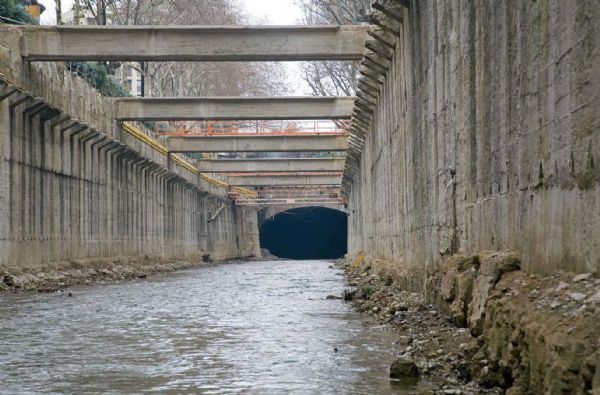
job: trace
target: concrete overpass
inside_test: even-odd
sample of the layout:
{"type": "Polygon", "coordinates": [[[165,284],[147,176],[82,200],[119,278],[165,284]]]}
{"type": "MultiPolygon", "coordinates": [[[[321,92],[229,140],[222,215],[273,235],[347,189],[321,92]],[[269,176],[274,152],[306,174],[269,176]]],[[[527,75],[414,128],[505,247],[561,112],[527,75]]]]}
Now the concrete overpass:
{"type": "Polygon", "coordinates": [[[344,171],[345,157],[334,157],[332,158],[315,158],[281,159],[230,159],[208,160],[199,160],[196,165],[200,172],[209,173],[233,173],[256,172],[319,172],[344,171]]]}
{"type": "Polygon", "coordinates": [[[117,100],[117,120],[143,120],[147,121],[166,120],[292,120],[349,119],[352,114],[355,98],[351,97],[211,97],[191,98],[126,98],[117,100]]]}
{"type": "Polygon", "coordinates": [[[368,26],[28,26],[22,28],[22,56],[30,61],[74,61],[78,60],[99,61],[117,60],[122,61],[300,61],[323,60],[361,60],[368,26]]]}
{"type": "Polygon", "coordinates": [[[260,175],[240,176],[228,177],[228,184],[236,186],[260,187],[267,186],[291,186],[314,185],[329,185],[336,186],[341,185],[341,174],[334,175],[332,174],[317,174],[313,175],[260,175]]]}
{"type": "Polygon", "coordinates": [[[251,136],[247,135],[239,136],[179,136],[169,137],[167,141],[168,150],[175,153],[180,152],[187,152],[192,153],[203,152],[207,153],[216,152],[302,152],[345,151],[347,148],[347,136],[343,135],[310,135],[289,135],[285,136],[275,135],[261,135],[251,136]]]}

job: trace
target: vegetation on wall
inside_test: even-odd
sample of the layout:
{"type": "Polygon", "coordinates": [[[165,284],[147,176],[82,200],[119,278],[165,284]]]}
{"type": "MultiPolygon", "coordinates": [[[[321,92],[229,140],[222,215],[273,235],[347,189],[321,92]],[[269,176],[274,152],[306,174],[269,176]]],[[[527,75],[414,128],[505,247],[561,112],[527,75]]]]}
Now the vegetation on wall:
{"type": "Polygon", "coordinates": [[[37,24],[38,22],[28,14],[18,0],[0,0],[0,23],[13,24],[37,24]]]}
{"type": "Polygon", "coordinates": [[[107,96],[116,97],[129,96],[129,94],[119,83],[114,77],[108,74],[105,64],[99,63],[67,62],[66,66],[70,71],[75,72],[82,78],[97,89],[102,95],[107,96]]]}

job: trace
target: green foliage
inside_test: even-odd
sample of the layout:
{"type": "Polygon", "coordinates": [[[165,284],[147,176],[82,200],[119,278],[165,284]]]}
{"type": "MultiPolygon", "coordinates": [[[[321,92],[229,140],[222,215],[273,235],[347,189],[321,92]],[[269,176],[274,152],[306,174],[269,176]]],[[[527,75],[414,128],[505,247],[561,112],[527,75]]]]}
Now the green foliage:
{"type": "Polygon", "coordinates": [[[374,290],[372,287],[368,286],[364,286],[362,287],[360,292],[361,298],[366,300],[369,299],[372,294],[373,294],[374,290]]]}
{"type": "Polygon", "coordinates": [[[106,67],[104,64],[94,63],[68,62],[66,67],[70,70],[77,73],[81,77],[96,88],[104,96],[118,97],[129,96],[129,93],[119,84],[115,78],[107,73],[106,67]]]}
{"type": "Polygon", "coordinates": [[[20,22],[24,24],[38,24],[38,22],[28,14],[18,0],[0,0],[0,15],[2,18],[0,18],[0,23],[15,24],[20,22]],[[3,18],[7,18],[11,20],[9,20],[3,18]]]}

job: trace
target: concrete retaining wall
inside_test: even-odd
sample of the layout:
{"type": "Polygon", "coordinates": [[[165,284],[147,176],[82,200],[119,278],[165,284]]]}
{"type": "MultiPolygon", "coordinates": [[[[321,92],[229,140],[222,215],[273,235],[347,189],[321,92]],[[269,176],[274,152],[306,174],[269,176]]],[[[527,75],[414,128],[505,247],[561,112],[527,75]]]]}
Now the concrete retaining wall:
{"type": "Polygon", "coordinates": [[[510,249],[519,253],[526,271],[550,274],[558,270],[597,271],[600,267],[600,119],[600,8],[593,0],[581,1],[544,0],[532,1],[455,1],[410,1],[380,96],[373,123],[360,159],[360,170],[354,178],[349,203],[349,251],[365,250],[370,258],[388,262],[395,268],[414,267],[426,270],[453,254],[510,249]]]}
{"type": "Polygon", "coordinates": [[[139,257],[154,256],[164,258],[193,259],[208,253],[214,260],[260,255],[256,210],[236,207],[226,197],[226,189],[201,177],[133,135],[125,131],[113,120],[114,106],[111,99],[103,97],[83,81],[55,63],[25,64],[20,59],[18,33],[6,26],[0,26],[0,72],[4,81],[0,87],[5,93],[14,86],[20,89],[0,102],[0,268],[13,272],[39,269],[44,265],[87,258],[139,257]]]}

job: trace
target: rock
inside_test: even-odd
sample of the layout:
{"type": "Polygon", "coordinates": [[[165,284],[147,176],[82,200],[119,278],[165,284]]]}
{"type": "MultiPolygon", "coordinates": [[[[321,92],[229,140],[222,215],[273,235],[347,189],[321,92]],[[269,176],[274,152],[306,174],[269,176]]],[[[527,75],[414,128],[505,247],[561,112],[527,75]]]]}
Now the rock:
{"type": "Polygon", "coordinates": [[[600,291],[598,291],[598,292],[589,298],[589,300],[591,303],[600,304],[600,291]]]}
{"type": "Polygon", "coordinates": [[[467,321],[473,335],[478,336],[482,333],[483,326],[483,322],[485,315],[485,307],[490,294],[503,274],[521,269],[520,268],[520,262],[517,256],[511,252],[484,252],[479,255],[480,265],[479,271],[473,283],[473,289],[472,300],[469,306],[467,321]]]}
{"type": "Polygon", "coordinates": [[[568,295],[574,300],[577,301],[581,301],[585,299],[586,297],[586,295],[582,293],[574,292],[573,292],[568,295]]]}
{"type": "Polygon", "coordinates": [[[561,291],[568,288],[568,284],[562,281],[560,281],[556,289],[556,291],[561,291]]]}
{"type": "Polygon", "coordinates": [[[442,275],[440,287],[440,293],[442,297],[445,301],[450,303],[454,301],[456,297],[457,289],[457,281],[458,269],[455,267],[448,267],[442,275]]]}
{"type": "Polygon", "coordinates": [[[456,298],[449,307],[449,311],[453,322],[456,326],[465,327],[467,322],[467,313],[469,305],[471,301],[473,283],[476,273],[474,270],[467,270],[460,273],[456,278],[457,283],[456,298]]]}
{"type": "Polygon", "coordinates": [[[379,307],[376,306],[372,308],[372,311],[376,313],[377,312],[379,311],[379,307]]]}
{"type": "Polygon", "coordinates": [[[467,362],[461,362],[454,368],[457,373],[458,378],[464,382],[469,382],[472,378],[472,374],[470,366],[467,362]]]}
{"type": "Polygon", "coordinates": [[[342,297],[334,295],[327,295],[326,298],[327,299],[329,300],[342,299],[342,297]]]}
{"type": "Polygon", "coordinates": [[[593,275],[592,273],[582,273],[584,274],[579,274],[574,277],[573,277],[572,281],[574,282],[578,282],[590,279],[593,275]]]}
{"type": "Polygon", "coordinates": [[[398,358],[391,363],[390,370],[390,378],[396,379],[419,378],[419,370],[416,364],[413,360],[406,358],[398,358]]]}
{"type": "Polygon", "coordinates": [[[480,266],[480,259],[478,255],[473,255],[468,257],[467,257],[460,260],[457,265],[460,272],[473,268],[473,269],[478,270],[480,266]]]}
{"type": "Polygon", "coordinates": [[[356,294],[356,290],[344,290],[342,293],[342,297],[344,301],[351,301],[355,298],[356,294]]]}
{"type": "Polygon", "coordinates": [[[8,287],[12,287],[16,285],[15,284],[14,277],[8,274],[4,274],[2,278],[2,283],[8,287]]]}

